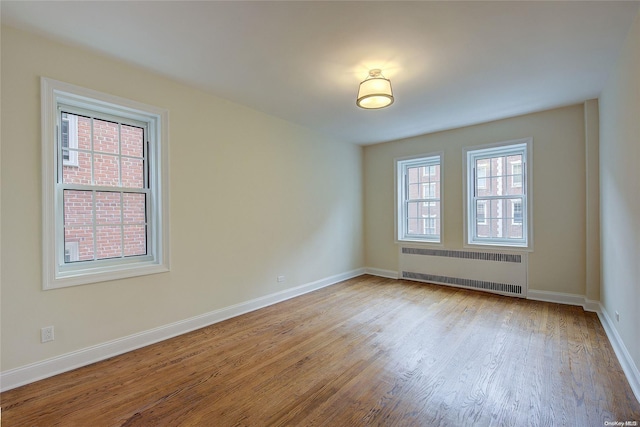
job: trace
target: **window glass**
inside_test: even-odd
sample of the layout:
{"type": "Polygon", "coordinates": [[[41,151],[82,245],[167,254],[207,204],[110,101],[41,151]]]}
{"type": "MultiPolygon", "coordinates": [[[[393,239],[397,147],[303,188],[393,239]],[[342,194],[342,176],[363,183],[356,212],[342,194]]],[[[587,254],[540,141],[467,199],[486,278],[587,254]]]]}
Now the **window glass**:
{"type": "Polygon", "coordinates": [[[529,141],[502,145],[487,148],[466,150],[468,183],[467,188],[467,242],[471,244],[479,244],[513,246],[528,246],[528,228],[527,207],[526,170],[525,166],[529,141]]]}
{"type": "Polygon", "coordinates": [[[430,156],[406,160],[397,160],[396,165],[398,176],[397,198],[398,220],[397,227],[399,240],[406,240],[432,242],[441,242],[441,174],[440,156],[430,156]]]}

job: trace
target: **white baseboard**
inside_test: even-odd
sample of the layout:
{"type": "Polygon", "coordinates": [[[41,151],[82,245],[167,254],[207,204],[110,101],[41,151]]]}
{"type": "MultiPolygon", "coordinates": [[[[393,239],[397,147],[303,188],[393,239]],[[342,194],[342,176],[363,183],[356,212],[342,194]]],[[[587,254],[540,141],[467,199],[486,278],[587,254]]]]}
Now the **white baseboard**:
{"type": "Polygon", "coordinates": [[[582,306],[585,311],[596,312],[608,338],[636,398],[640,403],[640,372],[618,333],[609,315],[599,301],[590,300],[581,295],[544,291],[528,290],[528,299],[564,304],[582,306]]]}
{"type": "MultiPolygon", "coordinates": [[[[548,302],[563,304],[568,305],[573,305],[585,307],[586,303],[586,298],[581,295],[564,293],[547,291],[543,291],[528,289],[527,295],[527,299],[548,302]]],[[[593,310],[587,310],[590,311],[595,311],[593,310]]]]}
{"type": "Polygon", "coordinates": [[[237,316],[271,305],[365,274],[365,268],[355,270],[332,276],[303,285],[271,294],[166,325],[65,354],[49,359],[6,371],[0,373],[0,391],[5,391],[90,364],[180,335],[237,316]]]}
{"type": "Polygon", "coordinates": [[[640,371],[636,365],[618,333],[612,321],[605,308],[600,304],[600,309],[597,313],[608,337],[611,343],[615,353],[628,380],[632,390],[637,400],[640,402],[640,371]]]}
{"type": "Polygon", "coordinates": [[[368,274],[381,277],[393,279],[397,279],[399,278],[398,273],[397,271],[387,270],[369,267],[365,267],[365,273],[368,274]]]}

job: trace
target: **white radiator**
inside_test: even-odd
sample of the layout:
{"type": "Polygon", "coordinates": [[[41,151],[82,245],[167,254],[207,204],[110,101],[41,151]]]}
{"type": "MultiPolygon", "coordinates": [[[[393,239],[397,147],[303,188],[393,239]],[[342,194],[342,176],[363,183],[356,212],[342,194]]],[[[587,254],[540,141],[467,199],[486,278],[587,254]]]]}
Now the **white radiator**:
{"type": "Polygon", "coordinates": [[[483,251],[431,249],[401,246],[399,258],[400,277],[405,279],[487,291],[499,294],[526,298],[527,292],[527,252],[514,253],[483,251]]]}

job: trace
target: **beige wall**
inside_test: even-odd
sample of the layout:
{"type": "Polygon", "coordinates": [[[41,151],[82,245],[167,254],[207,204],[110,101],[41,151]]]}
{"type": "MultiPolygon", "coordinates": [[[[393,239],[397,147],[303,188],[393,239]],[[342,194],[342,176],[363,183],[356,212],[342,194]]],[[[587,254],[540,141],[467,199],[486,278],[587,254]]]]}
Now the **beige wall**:
{"type": "Polygon", "coordinates": [[[392,271],[398,271],[398,248],[394,241],[394,159],[399,157],[444,151],[443,184],[443,243],[446,248],[463,248],[463,148],[533,136],[533,251],[529,256],[529,289],[585,295],[585,223],[585,120],[583,104],[402,140],[364,147],[365,198],[365,262],[368,267],[392,271]]]}
{"type": "Polygon", "coordinates": [[[600,175],[601,197],[601,299],[604,307],[635,364],[636,369],[640,369],[640,160],[640,11],[634,23],[620,57],[600,97],[600,175]],[[616,310],[620,316],[619,323],[615,318],[616,310]]]}
{"type": "Polygon", "coordinates": [[[4,371],[170,323],[363,267],[362,211],[362,148],[341,144],[284,121],[204,93],[127,64],[42,39],[34,35],[2,27],[2,71],[2,165],[2,233],[1,370],[4,371]],[[42,292],[41,273],[41,234],[40,75],[168,109],[170,116],[170,159],[171,273],[142,277],[42,292]],[[56,341],[41,345],[39,337],[40,327],[55,325],[56,341]],[[277,284],[276,275],[286,274],[286,282],[277,284]]]}

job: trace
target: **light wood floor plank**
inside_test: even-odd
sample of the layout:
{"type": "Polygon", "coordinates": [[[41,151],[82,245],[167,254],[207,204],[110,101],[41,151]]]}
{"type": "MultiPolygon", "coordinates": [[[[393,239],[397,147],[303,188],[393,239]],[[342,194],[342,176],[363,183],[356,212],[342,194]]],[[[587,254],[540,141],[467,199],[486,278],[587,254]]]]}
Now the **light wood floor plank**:
{"type": "Polygon", "coordinates": [[[480,292],[367,276],[363,276],[58,376],[0,394],[3,426],[368,426],[440,426],[459,425],[490,426],[603,426],[606,421],[640,421],[640,405],[633,395],[597,316],[576,307],[498,296],[480,292]]]}

